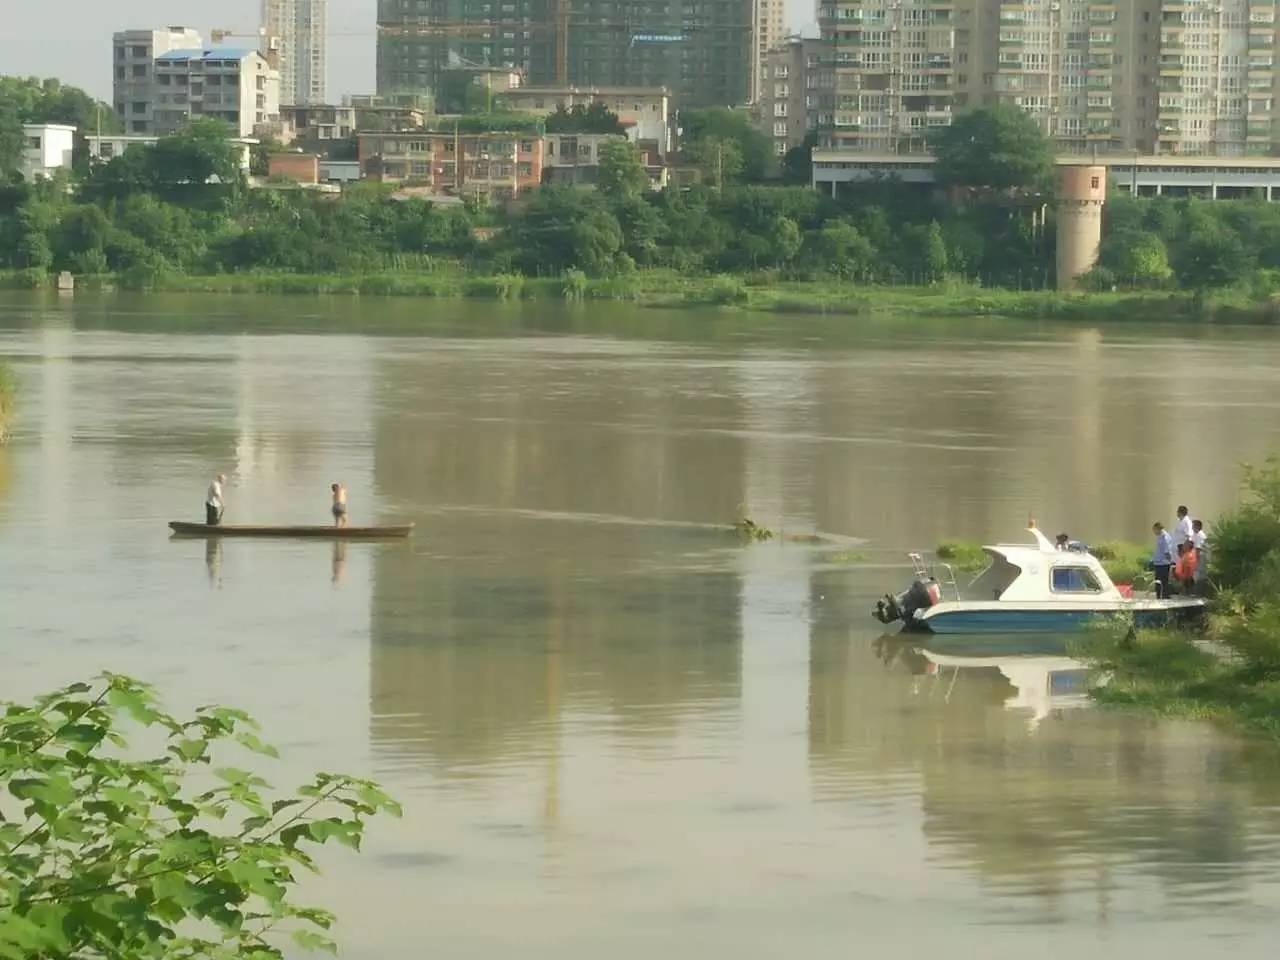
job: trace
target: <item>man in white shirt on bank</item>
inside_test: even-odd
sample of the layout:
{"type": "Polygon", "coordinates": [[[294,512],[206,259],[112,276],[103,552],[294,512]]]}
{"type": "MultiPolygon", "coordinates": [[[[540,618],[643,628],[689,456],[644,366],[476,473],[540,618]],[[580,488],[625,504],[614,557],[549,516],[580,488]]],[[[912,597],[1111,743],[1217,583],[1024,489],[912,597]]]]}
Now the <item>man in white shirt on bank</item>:
{"type": "Polygon", "coordinates": [[[1177,523],[1173,535],[1173,544],[1175,553],[1182,543],[1193,541],[1193,523],[1189,515],[1189,510],[1187,506],[1181,504],[1177,509],[1177,523]]]}
{"type": "Polygon", "coordinates": [[[224,508],[223,487],[226,482],[225,474],[218,474],[209,485],[205,502],[206,510],[206,525],[215,526],[220,524],[224,508]]]}

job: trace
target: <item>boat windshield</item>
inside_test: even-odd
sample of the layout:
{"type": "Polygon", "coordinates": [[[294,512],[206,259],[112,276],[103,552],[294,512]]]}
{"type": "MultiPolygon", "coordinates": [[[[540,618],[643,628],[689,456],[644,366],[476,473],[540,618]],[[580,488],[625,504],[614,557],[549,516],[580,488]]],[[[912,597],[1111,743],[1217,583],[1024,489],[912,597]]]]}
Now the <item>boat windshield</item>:
{"type": "Polygon", "coordinates": [[[1021,575],[1022,570],[1002,555],[989,552],[990,565],[970,583],[963,593],[963,600],[998,600],[1006,589],[1021,575]]]}

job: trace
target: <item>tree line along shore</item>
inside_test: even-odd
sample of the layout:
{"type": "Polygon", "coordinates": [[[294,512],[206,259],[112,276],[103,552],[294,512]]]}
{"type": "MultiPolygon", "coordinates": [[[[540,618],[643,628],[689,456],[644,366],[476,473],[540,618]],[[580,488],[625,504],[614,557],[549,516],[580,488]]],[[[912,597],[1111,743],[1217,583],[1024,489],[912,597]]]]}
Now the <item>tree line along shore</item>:
{"type": "MultiPolygon", "coordinates": [[[[852,186],[834,199],[805,186],[763,181],[768,142],[735,111],[706,111],[688,126],[700,132],[683,147],[692,164],[714,156],[714,173],[700,184],[651,192],[642,157],[624,138],[607,144],[592,187],[545,186],[506,206],[410,196],[376,182],[361,182],[333,197],[266,180],[251,187],[222,125],[205,119],[152,145],[137,145],[105,163],[80,159],[73,174],[31,184],[0,176],[0,286],[41,288],[64,270],[91,285],[147,290],[633,300],[655,305],[732,305],[752,309],[860,314],[900,310],[935,316],[978,314],[1101,319],[1183,317],[1270,320],[1280,315],[1280,207],[1264,201],[1113,197],[1108,200],[1099,262],[1076,295],[1054,292],[1054,212],[1049,199],[1053,155],[1033,122],[1015,108],[984,108],[962,115],[937,140],[939,190],[891,180],[852,186]]],[[[6,152],[6,113],[75,120],[93,106],[90,97],[10,83],[0,85],[0,168],[6,152]]],[[[474,124],[501,120],[482,116],[463,118],[474,124]]],[[[609,117],[580,117],[596,128],[609,117]]]]}

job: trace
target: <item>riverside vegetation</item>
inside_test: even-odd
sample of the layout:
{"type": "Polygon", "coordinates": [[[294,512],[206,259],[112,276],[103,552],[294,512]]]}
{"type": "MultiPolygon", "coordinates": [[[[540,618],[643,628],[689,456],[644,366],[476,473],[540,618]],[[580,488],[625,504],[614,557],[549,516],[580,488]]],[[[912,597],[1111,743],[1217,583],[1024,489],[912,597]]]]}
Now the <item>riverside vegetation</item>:
{"type": "Polygon", "coordinates": [[[358,850],[368,819],[382,813],[399,814],[400,808],[372,782],[335,774],[319,774],[290,794],[274,795],[265,780],[248,770],[225,765],[230,750],[274,757],[248,716],[234,709],[207,706],[185,721],[164,713],[149,687],[122,676],[106,675],[93,684],[75,683],[24,704],[7,704],[0,716],[0,782],[8,793],[0,820],[0,957],[16,960],[67,960],[90,957],[279,960],[290,942],[303,949],[335,949],[327,933],[335,918],[325,911],[296,904],[291,897],[298,872],[316,870],[310,849],[333,841],[358,850]],[[149,746],[130,744],[130,732],[149,746]]]}
{"type": "Polygon", "coordinates": [[[1163,715],[1218,720],[1280,740],[1280,599],[1276,596],[1280,575],[1280,457],[1272,456],[1265,463],[1244,468],[1242,503],[1211,526],[1209,575],[1216,591],[1203,635],[1174,630],[1141,630],[1131,633],[1126,627],[1105,627],[1079,645],[1077,652],[1109,677],[1109,682],[1093,692],[1102,703],[1148,710],[1163,715]]]}
{"type": "Polygon", "coordinates": [[[10,424],[13,416],[16,388],[14,377],[9,367],[0,362],[0,445],[8,439],[10,424]]]}
{"type": "MultiPolygon", "coordinates": [[[[56,270],[135,289],[628,299],[664,304],[716,304],[785,310],[1114,317],[1222,314],[1271,317],[1280,285],[1280,207],[1262,202],[1111,198],[1100,263],[1087,282],[1093,293],[1065,296],[1053,292],[1054,213],[1041,223],[1031,213],[1044,209],[1051,166],[1049,144],[1028,117],[1013,107],[972,110],[936,138],[940,177],[951,191],[927,191],[891,180],[852,188],[832,199],[807,187],[757,182],[767,171],[768,144],[739,111],[695,111],[685,118],[684,158],[704,172],[704,185],[652,192],[638,152],[622,138],[605,146],[594,189],[547,187],[502,210],[473,203],[453,207],[400,197],[378,183],[359,183],[337,199],[270,182],[265,189],[248,189],[224,127],[205,119],[153,146],[136,146],[105,164],[81,164],[72,178],[29,185],[9,180],[0,193],[0,284],[43,287],[56,270]]],[[[43,119],[56,115],[59,100],[28,95],[43,119]]],[[[552,118],[561,127],[582,122],[597,130],[609,117],[552,118]]],[[[464,118],[470,127],[503,120],[482,115],[464,118]]],[[[4,88],[0,86],[0,147],[4,142],[4,88]]],[[[85,106],[59,89],[80,120],[85,106]]]]}

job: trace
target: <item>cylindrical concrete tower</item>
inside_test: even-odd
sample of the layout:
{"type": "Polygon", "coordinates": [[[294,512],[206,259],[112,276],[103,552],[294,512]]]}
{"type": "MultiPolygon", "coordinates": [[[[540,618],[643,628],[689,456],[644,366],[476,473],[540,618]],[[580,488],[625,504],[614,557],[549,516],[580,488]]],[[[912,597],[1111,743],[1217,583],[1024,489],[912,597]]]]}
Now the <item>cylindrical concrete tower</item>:
{"type": "Polygon", "coordinates": [[[1058,290],[1069,290],[1075,288],[1080,277],[1091,269],[1097,261],[1102,231],[1102,214],[1106,192],[1106,168],[1102,166],[1076,165],[1058,166],[1057,250],[1056,261],[1058,290]]]}

